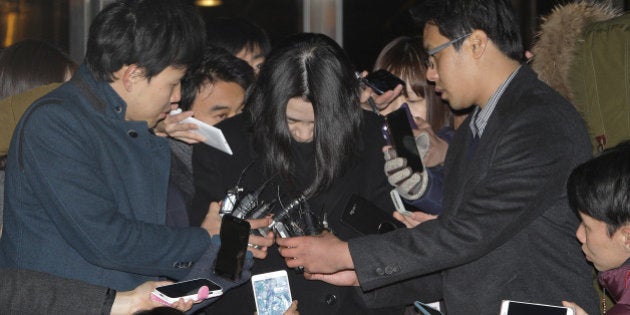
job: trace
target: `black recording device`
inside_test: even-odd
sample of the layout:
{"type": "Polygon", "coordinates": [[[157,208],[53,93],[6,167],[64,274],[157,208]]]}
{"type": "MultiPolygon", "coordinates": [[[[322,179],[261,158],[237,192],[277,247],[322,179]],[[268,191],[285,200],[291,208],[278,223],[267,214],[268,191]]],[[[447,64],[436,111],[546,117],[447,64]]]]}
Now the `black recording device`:
{"type": "Polygon", "coordinates": [[[245,220],[227,214],[222,217],[222,221],[220,231],[221,246],[218,253],[214,269],[214,273],[221,276],[236,282],[240,279],[247,249],[250,232],[250,224],[245,220]]]}
{"type": "Polygon", "coordinates": [[[384,69],[380,69],[369,74],[360,80],[366,85],[370,87],[376,94],[380,95],[384,93],[389,90],[393,90],[399,84],[405,87],[405,81],[396,76],[384,69]]]}
{"type": "Polygon", "coordinates": [[[388,143],[395,149],[397,156],[405,158],[407,161],[407,165],[410,166],[413,171],[421,173],[424,171],[424,167],[416,145],[415,140],[411,126],[415,124],[408,107],[406,103],[398,109],[385,116],[386,125],[385,126],[384,135],[388,143]]]}

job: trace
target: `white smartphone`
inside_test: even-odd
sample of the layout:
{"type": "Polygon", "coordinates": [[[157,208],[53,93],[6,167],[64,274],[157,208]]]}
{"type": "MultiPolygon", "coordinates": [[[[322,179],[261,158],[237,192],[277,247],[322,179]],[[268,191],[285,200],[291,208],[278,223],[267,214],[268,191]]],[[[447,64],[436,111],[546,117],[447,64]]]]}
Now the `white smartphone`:
{"type": "Polygon", "coordinates": [[[281,315],[290,307],[292,300],[288,276],[285,270],[276,271],[262,274],[253,275],[251,279],[255,300],[258,315],[281,315]]]}
{"type": "Polygon", "coordinates": [[[507,300],[503,300],[501,306],[500,315],[528,315],[532,314],[543,315],[574,315],[574,310],[570,308],[559,306],[531,303],[507,300]]]}
{"type": "Polygon", "coordinates": [[[396,189],[392,189],[390,192],[390,196],[395,207],[396,211],[404,215],[408,216],[412,214],[410,211],[406,210],[406,208],[399,194],[396,189]]]}
{"type": "Polygon", "coordinates": [[[186,301],[191,300],[194,301],[219,296],[223,294],[222,287],[215,283],[207,279],[192,279],[194,280],[189,280],[158,287],[151,293],[151,299],[166,305],[170,305],[182,298],[186,301]],[[204,286],[208,289],[203,288],[204,286]]]}

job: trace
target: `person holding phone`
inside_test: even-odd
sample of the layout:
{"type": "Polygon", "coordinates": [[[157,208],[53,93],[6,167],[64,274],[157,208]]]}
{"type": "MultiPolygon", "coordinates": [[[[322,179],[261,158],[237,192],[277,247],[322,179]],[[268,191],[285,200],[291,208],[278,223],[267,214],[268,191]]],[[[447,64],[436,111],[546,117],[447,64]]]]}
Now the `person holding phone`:
{"type": "MultiPolygon", "coordinates": [[[[381,135],[382,117],[361,109],[359,102],[359,84],[350,61],[341,47],[326,35],[306,33],[291,36],[274,48],[263,65],[243,114],[232,117],[218,124],[233,150],[232,156],[206,145],[198,144],[193,148],[193,164],[196,193],[192,209],[203,213],[211,202],[224,199],[228,190],[238,185],[244,194],[263,188],[258,199],[267,203],[276,202],[276,209],[289,208],[297,199],[295,211],[309,208],[316,220],[344,239],[361,235],[341,222],[342,212],[355,193],[391,214],[394,208],[388,193],[391,189],[382,170],[384,161],[381,149],[385,143],[381,135]]],[[[293,297],[300,302],[300,314],[401,313],[401,309],[369,310],[359,299],[355,290],[307,280],[292,268],[288,268],[276,249],[271,248],[266,259],[257,261],[252,271],[256,274],[286,268],[290,280],[293,297]]],[[[206,311],[213,313],[248,313],[256,310],[251,286],[244,286],[225,294],[206,311]]]]}
{"type": "MultiPolygon", "coordinates": [[[[131,290],[142,283],[166,277],[175,280],[185,280],[195,269],[206,270],[206,277],[212,277],[211,268],[218,247],[205,220],[201,227],[174,228],[166,225],[166,199],[169,176],[170,152],[167,141],[155,135],[151,129],[166,116],[172,105],[180,100],[180,83],[188,68],[193,68],[201,59],[205,42],[202,20],[192,5],[176,0],[119,0],[108,4],[91,23],[84,62],[70,80],[39,99],[27,109],[16,127],[9,150],[6,177],[5,225],[0,243],[0,267],[29,269],[75,279],[121,291],[131,290]]],[[[251,243],[265,247],[273,242],[252,236],[251,243]]],[[[268,225],[268,220],[260,220],[260,227],[268,225]]]]}
{"type": "MultiPolygon", "coordinates": [[[[441,210],[444,158],[454,131],[465,118],[467,111],[453,113],[446,102],[440,99],[439,95],[435,92],[435,86],[426,80],[426,65],[418,60],[426,58],[426,53],[422,47],[422,39],[418,37],[400,36],[389,42],[380,52],[374,65],[374,71],[381,71],[386,70],[404,80],[405,84],[401,94],[389,99],[379,99],[377,106],[382,115],[387,115],[403,106],[407,106],[411,115],[418,146],[418,150],[422,156],[423,163],[427,168],[426,174],[415,171],[407,167],[408,161],[399,155],[391,148],[384,149],[386,163],[385,168],[390,184],[394,186],[408,209],[413,210],[404,216],[394,213],[397,219],[410,226],[435,217],[441,210]],[[423,185],[427,189],[420,190],[423,185]]],[[[364,108],[368,105],[363,103],[364,108]]]]}
{"type": "MultiPolygon", "coordinates": [[[[150,281],[142,284],[130,291],[118,291],[76,280],[58,277],[50,274],[24,269],[8,269],[0,268],[0,314],[97,314],[130,314],[163,306],[159,303],[151,300],[150,294],[156,287],[169,284],[169,281],[150,281]]],[[[186,301],[180,300],[170,306],[183,312],[188,310],[193,306],[193,301],[186,301]]]]}
{"type": "MultiPolygon", "coordinates": [[[[599,272],[598,281],[615,302],[614,306],[608,305],[601,305],[605,314],[612,315],[630,314],[630,277],[630,215],[630,141],[625,141],[602,152],[595,158],[580,165],[572,171],[567,184],[568,196],[571,207],[578,212],[582,220],[576,232],[577,237],[582,246],[582,250],[587,260],[591,262],[599,272]]],[[[586,313],[577,303],[566,301],[563,304],[576,310],[576,315],[585,315],[586,313]]]]}
{"type": "Polygon", "coordinates": [[[443,211],[437,219],[424,222],[411,229],[399,229],[385,234],[366,236],[343,241],[329,233],[276,240],[288,267],[303,266],[308,277],[342,285],[360,286],[365,300],[373,306],[385,306],[414,300],[434,301],[442,297],[449,314],[496,314],[503,298],[553,305],[564,299],[572,299],[590,313],[597,313],[597,295],[591,284],[591,267],[580,256],[580,249],[573,234],[579,222],[566,197],[566,181],[572,169],[590,157],[591,153],[587,130],[579,114],[571,104],[537,78],[535,73],[523,62],[523,47],[512,4],[510,0],[426,0],[413,10],[423,26],[423,45],[427,53],[427,80],[435,82],[437,92],[456,110],[474,107],[474,111],[456,132],[447,152],[443,211]]]}

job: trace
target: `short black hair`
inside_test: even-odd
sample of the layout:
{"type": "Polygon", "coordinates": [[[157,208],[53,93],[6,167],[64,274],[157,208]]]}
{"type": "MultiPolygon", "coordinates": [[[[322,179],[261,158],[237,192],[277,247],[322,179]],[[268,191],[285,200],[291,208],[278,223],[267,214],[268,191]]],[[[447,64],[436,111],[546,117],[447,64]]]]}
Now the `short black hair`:
{"type": "Polygon", "coordinates": [[[251,51],[257,47],[259,47],[265,56],[270,52],[271,48],[270,40],[266,32],[259,26],[246,18],[238,17],[220,17],[206,21],[206,27],[208,44],[223,48],[232,54],[235,55],[244,48],[251,51]]]}
{"type": "Polygon", "coordinates": [[[213,83],[217,81],[230,82],[234,82],[241,86],[247,95],[249,88],[255,79],[254,69],[248,63],[238,58],[221,48],[212,46],[208,46],[205,50],[203,59],[201,63],[198,67],[191,69],[182,81],[181,94],[181,99],[178,106],[183,110],[189,110],[193,103],[197,93],[205,83],[213,83]]]}
{"type": "MultiPolygon", "coordinates": [[[[518,22],[510,0],[426,0],[411,9],[411,13],[419,24],[423,27],[427,23],[436,25],[442,35],[450,39],[458,38],[478,29],[484,31],[500,50],[511,59],[522,62],[524,57],[523,46],[518,22]]],[[[459,49],[461,45],[461,41],[453,43],[454,48],[459,49]]]]}
{"type": "Polygon", "coordinates": [[[610,236],[620,227],[630,222],[630,141],[625,141],[612,148],[605,150],[596,157],[580,165],[573,170],[568,180],[567,186],[569,202],[572,208],[597,220],[605,222],[610,236]]]}
{"type": "Polygon", "coordinates": [[[180,68],[189,68],[194,66],[202,57],[205,44],[204,22],[192,6],[181,0],[119,0],[105,7],[96,17],[90,27],[85,63],[97,80],[112,82],[114,78],[113,74],[125,65],[135,64],[144,69],[146,78],[150,79],[169,66],[174,66],[180,68]]]}

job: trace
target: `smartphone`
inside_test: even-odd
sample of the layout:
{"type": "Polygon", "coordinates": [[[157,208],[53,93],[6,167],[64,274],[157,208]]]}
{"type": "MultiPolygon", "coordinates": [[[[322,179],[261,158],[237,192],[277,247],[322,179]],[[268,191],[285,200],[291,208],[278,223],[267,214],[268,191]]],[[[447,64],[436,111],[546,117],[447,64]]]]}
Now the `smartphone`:
{"type": "Polygon", "coordinates": [[[415,140],[410,123],[413,119],[408,107],[403,104],[400,108],[392,112],[385,116],[385,124],[384,135],[388,143],[395,149],[397,156],[405,158],[407,161],[407,165],[410,166],[413,172],[424,172],[424,167],[416,145],[415,140]]]}
{"type": "Polygon", "coordinates": [[[290,307],[292,300],[289,281],[286,269],[252,276],[252,285],[258,315],[281,315],[290,307]]]}
{"type": "Polygon", "coordinates": [[[503,300],[501,306],[500,315],[527,315],[531,314],[544,315],[574,315],[573,309],[565,307],[531,303],[507,300],[503,300]]]}
{"type": "Polygon", "coordinates": [[[222,218],[220,233],[221,246],[218,253],[214,269],[215,274],[234,281],[240,280],[247,249],[250,230],[250,224],[246,220],[240,219],[226,213],[222,218]]]}
{"type": "Polygon", "coordinates": [[[384,93],[389,90],[393,90],[399,84],[405,87],[405,81],[394,75],[388,71],[383,69],[381,69],[370,73],[365,77],[361,79],[363,83],[371,88],[376,94],[380,95],[384,93]]]}
{"type": "Polygon", "coordinates": [[[412,212],[408,211],[405,206],[397,190],[393,188],[390,192],[390,196],[395,207],[396,211],[403,215],[408,216],[412,214],[412,212]]]}
{"type": "Polygon", "coordinates": [[[373,234],[380,234],[388,232],[405,226],[390,214],[381,209],[368,200],[357,194],[353,194],[346,205],[342,214],[340,222],[353,229],[357,232],[364,235],[373,234]]]}
{"type": "Polygon", "coordinates": [[[223,294],[222,287],[215,283],[207,279],[194,279],[175,283],[168,285],[157,287],[151,294],[151,299],[166,305],[170,305],[182,298],[186,301],[193,300],[193,301],[197,300],[219,296],[223,294]],[[202,296],[198,296],[198,294],[204,286],[208,289],[208,294],[202,294],[202,296]]]}

